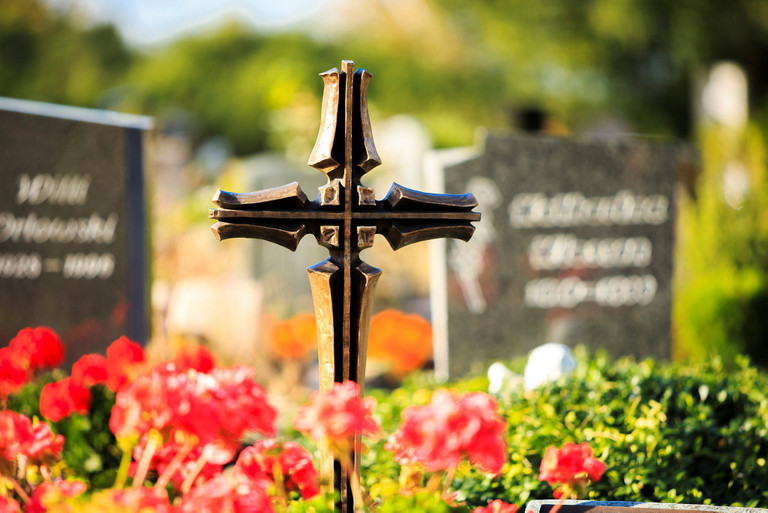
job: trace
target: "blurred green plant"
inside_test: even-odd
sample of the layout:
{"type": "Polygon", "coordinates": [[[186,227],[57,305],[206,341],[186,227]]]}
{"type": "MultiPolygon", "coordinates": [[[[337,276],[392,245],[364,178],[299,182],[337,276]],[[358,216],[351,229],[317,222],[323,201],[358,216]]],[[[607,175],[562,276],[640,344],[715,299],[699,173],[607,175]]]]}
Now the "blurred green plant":
{"type": "Polygon", "coordinates": [[[714,126],[706,128],[701,135],[702,171],[698,179],[695,201],[683,201],[679,214],[676,297],[674,307],[675,341],[675,357],[703,360],[719,356],[726,364],[733,365],[737,354],[747,353],[757,365],[768,366],[768,354],[765,350],[768,328],[764,320],[768,307],[768,165],[765,134],[754,124],[741,133],[714,126]]]}
{"type": "MultiPolygon", "coordinates": [[[[628,358],[612,361],[603,353],[589,358],[583,350],[577,352],[579,364],[573,375],[534,391],[513,386],[502,392],[499,401],[500,410],[507,419],[508,460],[497,479],[462,465],[456,475],[453,488],[470,507],[483,505],[496,498],[521,505],[530,500],[551,498],[552,488],[538,480],[541,459],[547,447],[568,441],[587,442],[608,468],[601,481],[591,485],[587,499],[726,505],[768,507],[768,462],[768,375],[749,365],[748,360],[739,357],[734,370],[728,372],[720,360],[712,360],[703,364],[660,364],[652,360],[637,361],[628,358]]],[[[436,385],[424,380],[414,380],[391,393],[371,391],[378,399],[377,416],[382,420],[384,432],[390,432],[399,420],[402,409],[411,404],[425,404],[436,385]]],[[[398,467],[383,455],[381,441],[364,456],[363,465],[370,489],[397,482],[398,467]]],[[[452,384],[460,390],[477,388],[482,378],[452,384]]]]}

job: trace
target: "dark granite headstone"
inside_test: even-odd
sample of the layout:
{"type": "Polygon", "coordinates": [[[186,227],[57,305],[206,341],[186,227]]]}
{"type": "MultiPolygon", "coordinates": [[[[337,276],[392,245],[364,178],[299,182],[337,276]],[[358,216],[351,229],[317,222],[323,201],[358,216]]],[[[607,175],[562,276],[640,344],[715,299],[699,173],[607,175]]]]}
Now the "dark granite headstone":
{"type": "Polygon", "coordinates": [[[144,165],[144,134],[151,126],[150,118],[0,98],[0,178],[4,184],[0,189],[0,345],[6,345],[21,327],[45,325],[54,328],[65,342],[68,363],[87,352],[102,352],[111,341],[124,334],[143,343],[148,333],[148,258],[144,165]]]}
{"type": "Polygon", "coordinates": [[[477,197],[483,217],[472,240],[466,244],[450,242],[448,246],[448,315],[450,373],[454,375],[468,371],[473,364],[521,356],[542,343],[553,342],[607,349],[614,356],[629,354],[667,358],[670,354],[670,317],[675,186],[683,147],[670,143],[629,141],[617,142],[587,142],[540,136],[488,136],[482,156],[445,169],[446,193],[470,191],[477,197]]]}

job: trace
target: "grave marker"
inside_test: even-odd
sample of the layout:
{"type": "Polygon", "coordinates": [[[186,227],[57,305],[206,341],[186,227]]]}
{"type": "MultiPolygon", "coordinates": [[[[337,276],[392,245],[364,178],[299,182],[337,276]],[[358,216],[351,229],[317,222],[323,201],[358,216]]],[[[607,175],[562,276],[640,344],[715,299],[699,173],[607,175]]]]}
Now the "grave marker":
{"type": "Polygon", "coordinates": [[[150,118],[108,112],[0,98],[0,176],[5,185],[0,190],[0,339],[6,343],[23,327],[45,325],[55,328],[65,343],[68,364],[87,352],[103,352],[110,342],[123,334],[143,343],[148,331],[147,280],[148,276],[144,194],[144,134],[152,125],[150,118]]]}
{"type": "Polygon", "coordinates": [[[585,343],[590,349],[605,348],[614,356],[629,354],[665,358],[670,356],[670,318],[675,186],[679,161],[683,154],[679,145],[633,141],[585,142],[551,137],[494,135],[487,138],[483,155],[445,169],[446,191],[473,190],[485,218],[471,242],[462,246],[448,244],[449,367],[451,375],[465,373],[474,364],[524,355],[542,343],[557,342],[572,346],[585,343]]]}
{"type": "MultiPolygon", "coordinates": [[[[213,201],[219,208],[210,210],[209,217],[219,220],[211,227],[219,240],[237,237],[260,238],[294,250],[304,235],[311,233],[320,245],[329,249],[330,258],[308,269],[317,319],[320,390],[330,390],[334,382],[355,381],[364,386],[367,340],[374,288],[382,271],[360,260],[360,251],[373,246],[375,234],[383,235],[394,250],[413,243],[447,236],[467,241],[474,232],[473,221],[479,221],[480,214],[471,211],[477,204],[472,194],[449,195],[424,193],[393,184],[384,200],[376,200],[372,189],[361,184],[362,176],[381,163],[374,145],[367,104],[367,86],[372,76],[362,68],[355,71],[353,61],[342,61],[341,72],[335,68],[322,74],[324,89],[320,130],[308,164],[327,175],[327,183],[319,188],[317,199],[310,201],[296,182],[267,190],[245,193],[216,192],[213,201]]],[[[340,510],[344,512],[359,511],[363,506],[355,496],[351,477],[329,453],[321,455],[321,472],[332,480],[341,497],[340,510]]],[[[360,466],[360,455],[357,448],[350,458],[358,474],[360,466]]]]}

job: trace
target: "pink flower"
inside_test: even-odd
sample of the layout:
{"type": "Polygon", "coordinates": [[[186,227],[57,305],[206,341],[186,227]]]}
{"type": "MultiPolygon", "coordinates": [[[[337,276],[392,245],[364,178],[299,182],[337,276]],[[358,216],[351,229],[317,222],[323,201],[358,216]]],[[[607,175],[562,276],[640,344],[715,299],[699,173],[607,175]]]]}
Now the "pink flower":
{"type": "MultiPolygon", "coordinates": [[[[162,445],[154,454],[149,469],[157,471],[158,475],[162,475],[179,453],[187,449],[176,441],[185,438],[183,434],[172,431],[168,442],[162,445]]],[[[170,477],[170,481],[179,489],[188,475],[194,471],[203,451],[203,446],[198,444],[185,455],[178,466],[170,477]]],[[[209,481],[222,473],[223,468],[222,464],[213,464],[207,461],[198,474],[192,486],[198,486],[209,481]]],[[[141,460],[147,445],[148,435],[145,434],[133,450],[133,462],[128,473],[135,478],[135,473],[138,466],[137,462],[141,460]]]]}
{"type": "Polygon", "coordinates": [[[377,403],[373,397],[361,398],[358,383],[347,381],[343,383],[334,383],[332,390],[322,392],[318,391],[311,393],[310,404],[299,407],[294,423],[295,428],[310,436],[313,440],[325,444],[338,454],[345,453],[351,451],[355,441],[356,435],[365,435],[373,438],[379,436],[379,426],[371,416],[377,403]]]}
{"type": "MultiPolygon", "coordinates": [[[[121,511],[151,512],[158,513],[171,513],[175,511],[175,508],[169,504],[169,500],[167,494],[157,494],[153,488],[145,487],[141,487],[134,489],[111,489],[105,492],[105,495],[111,496],[111,501],[117,505],[122,507],[121,511]]],[[[104,501],[106,505],[110,501],[104,501]]]]}
{"type": "Polygon", "coordinates": [[[64,442],[64,436],[54,434],[45,422],[33,422],[27,416],[8,410],[0,411],[0,458],[9,462],[14,462],[18,456],[24,456],[31,463],[37,465],[53,463],[60,458],[64,442]]]}
{"type": "MultiPolygon", "coordinates": [[[[22,453],[22,445],[26,443],[31,436],[31,420],[27,417],[9,410],[0,411],[0,458],[8,462],[14,462],[18,455],[22,453]]],[[[2,461],[0,461],[0,466],[2,466],[2,461]]]]}
{"type": "Polygon", "coordinates": [[[478,507],[474,509],[472,513],[516,513],[518,509],[516,505],[503,502],[499,499],[496,499],[488,504],[486,507],[478,507]]]}
{"type": "Polygon", "coordinates": [[[5,497],[0,494],[0,513],[22,513],[21,507],[17,501],[9,497],[5,497]]]}
{"type": "Polygon", "coordinates": [[[27,457],[29,462],[35,465],[56,463],[60,459],[65,439],[63,435],[53,433],[48,425],[44,422],[36,421],[32,423],[28,438],[21,444],[20,449],[27,457]]]}
{"type": "Polygon", "coordinates": [[[212,464],[220,465],[232,461],[237,451],[241,439],[247,431],[258,432],[267,436],[274,436],[276,412],[268,402],[266,393],[253,377],[254,371],[246,367],[238,367],[231,369],[215,369],[208,374],[190,370],[179,372],[171,362],[140,376],[117,393],[110,420],[110,427],[117,437],[135,435],[142,436],[153,429],[163,434],[166,441],[171,434],[201,445],[205,459],[212,464]]]}
{"type": "Polygon", "coordinates": [[[495,400],[486,393],[468,393],[460,395],[454,391],[436,390],[429,404],[422,406],[411,406],[402,411],[403,422],[398,431],[389,437],[385,448],[395,453],[395,460],[402,464],[422,464],[427,471],[446,470],[457,465],[464,456],[472,463],[489,472],[498,473],[506,458],[504,436],[506,428],[503,418],[497,414],[495,400]]]}
{"type": "Polygon", "coordinates": [[[265,477],[275,483],[278,468],[282,476],[283,486],[287,492],[299,492],[306,500],[319,493],[318,480],[318,473],[314,466],[311,454],[299,444],[294,442],[285,442],[281,443],[273,439],[263,439],[246,448],[241,452],[235,465],[235,475],[240,475],[252,479],[265,477]]]}
{"type": "Polygon", "coordinates": [[[189,494],[185,495],[179,510],[182,513],[217,513],[221,512],[238,513],[273,513],[270,497],[266,493],[265,488],[267,481],[253,481],[241,478],[222,475],[194,489],[189,494]]]}
{"type": "Polygon", "coordinates": [[[606,465],[598,459],[594,458],[592,450],[586,442],[578,445],[569,441],[559,450],[552,446],[548,448],[541,463],[539,480],[546,481],[551,485],[559,485],[554,494],[557,499],[564,493],[569,496],[573,494],[578,495],[584,492],[589,483],[599,481],[606,469],[606,465]]]}

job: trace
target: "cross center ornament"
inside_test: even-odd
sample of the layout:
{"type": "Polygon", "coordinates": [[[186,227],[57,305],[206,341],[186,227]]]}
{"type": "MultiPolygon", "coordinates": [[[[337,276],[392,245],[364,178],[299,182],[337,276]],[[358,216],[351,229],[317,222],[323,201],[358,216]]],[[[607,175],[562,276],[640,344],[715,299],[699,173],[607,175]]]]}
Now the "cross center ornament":
{"type": "MultiPolygon", "coordinates": [[[[219,208],[209,210],[209,217],[218,221],[211,227],[218,240],[240,237],[265,239],[294,251],[304,234],[312,234],[319,244],[329,249],[329,259],[308,268],[317,322],[320,390],[329,390],[335,382],[351,380],[359,383],[362,394],[364,383],[368,332],[373,300],[373,290],[382,271],[360,260],[360,251],[373,245],[375,234],[383,235],[394,250],[409,244],[429,239],[450,237],[468,241],[474,232],[471,222],[480,220],[480,214],[471,211],[478,203],[471,194],[457,195],[422,193],[394,184],[383,200],[376,200],[372,189],[361,184],[362,176],[381,163],[373,141],[367,105],[367,87],[372,75],[360,67],[356,72],[352,61],[342,61],[341,72],[335,68],[321,74],[324,84],[321,127],[307,164],[327,174],[327,181],[314,201],[309,201],[297,182],[270,189],[248,193],[232,193],[218,190],[212,200],[219,208]]],[[[321,473],[327,477],[333,476],[334,487],[341,493],[340,510],[352,512],[364,505],[354,504],[348,477],[330,455],[322,456],[321,473]]],[[[360,454],[356,451],[351,456],[356,472],[360,471],[360,454]]]]}

